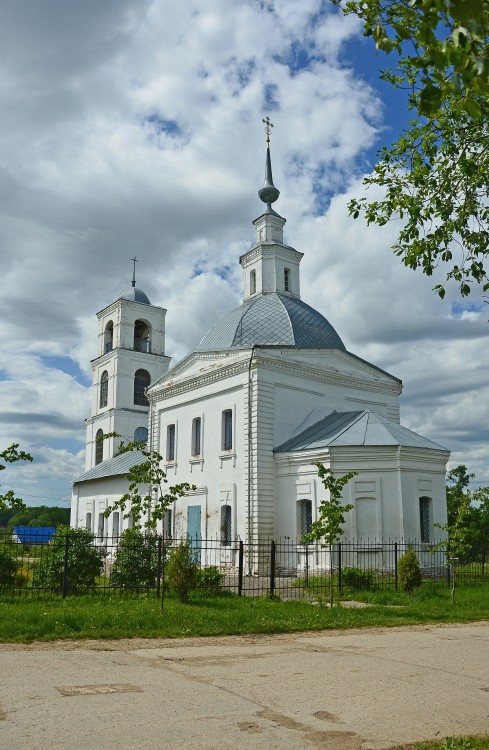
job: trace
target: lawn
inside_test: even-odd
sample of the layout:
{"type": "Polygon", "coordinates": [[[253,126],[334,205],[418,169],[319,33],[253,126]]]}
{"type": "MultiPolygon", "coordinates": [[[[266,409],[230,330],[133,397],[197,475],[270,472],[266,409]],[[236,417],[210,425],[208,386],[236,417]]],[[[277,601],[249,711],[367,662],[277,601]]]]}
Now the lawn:
{"type": "Polygon", "coordinates": [[[160,601],[153,596],[128,596],[113,594],[59,598],[19,598],[0,602],[0,642],[29,642],[36,640],[83,638],[168,637],[209,636],[233,634],[271,633],[368,627],[387,627],[431,623],[455,623],[489,619],[489,588],[483,585],[466,587],[457,590],[454,607],[451,603],[449,589],[445,586],[426,585],[410,595],[393,592],[360,592],[353,597],[371,605],[366,608],[329,607],[298,601],[288,602],[258,598],[231,596],[201,597],[194,596],[188,604],[181,604],[176,599],[167,598],[162,612],[160,601]]]}

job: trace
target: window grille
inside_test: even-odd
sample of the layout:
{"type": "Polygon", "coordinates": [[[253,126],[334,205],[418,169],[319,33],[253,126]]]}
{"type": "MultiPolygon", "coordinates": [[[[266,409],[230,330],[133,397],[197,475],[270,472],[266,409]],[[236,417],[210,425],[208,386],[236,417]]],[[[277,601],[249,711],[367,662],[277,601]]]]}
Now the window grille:
{"type": "Polygon", "coordinates": [[[307,499],[303,499],[299,501],[299,509],[300,513],[299,524],[300,522],[299,534],[301,541],[305,535],[310,533],[312,524],[312,501],[307,499]]]}
{"type": "Polygon", "coordinates": [[[232,450],[233,446],[233,425],[232,410],[227,410],[223,412],[223,450],[232,450]]]}
{"type": "Polygon", "coordinates": [[[150,386],[150,376],[148,372],[142,369],[136,371],[134,379],[134,405],[149,406],[149,402],[145,394],[145,390],[150,386]]]}
{"type": "Polygon", "coordinates": [[[429,543],[430,539],[430,498],[426,497],[420,497],[419,500],[420,524],[420,537],[422,543],[429,543]]]}
{"type": "Polygon", "coordinates": [[[105,370],[102,374],[100,384],[100,398],[99,402],[100,408],[105,408],[108,404],[108,372],[105,370]]]}
{"type": "Polygon", "coordinates": [[[225,505],[221,507],[221,544],[224,546],[230,546],[232,539],[232,510],[230,505],[225,505]]]}
{"type": "Polygon", "coordinates": [[[168,461],[175,461],[175,424],[170,424],[167,428],[167,451],[166,456],[168,461]]]}

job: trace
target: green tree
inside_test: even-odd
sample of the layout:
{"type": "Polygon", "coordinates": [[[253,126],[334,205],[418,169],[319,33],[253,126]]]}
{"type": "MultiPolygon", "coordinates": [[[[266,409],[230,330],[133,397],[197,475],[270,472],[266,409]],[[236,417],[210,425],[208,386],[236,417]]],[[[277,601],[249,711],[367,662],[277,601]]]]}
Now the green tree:
{"type": "Polygon", "coordinates": [[[321,501],[318,508],[318,519],[311,524],[311,531],[304,535],[304,542],[320,542],[322,547],[327,547],[329,551],[330,569],[330,603],[332,608],[334,599],[334,579],[333,556],[333,547],[341,538],[345,521],[345,514],[353,508],[352,504],[342,505],[343,488],[356,474],[356,472],[349,472],[341,477],[335,477],[333,471],[329,468],[324,467],[322,463],[318,462],[314,464],[318,470],[318,475],[324,487],[328,491],[329,497],[321,501]]]}
{"type": "Polygon", "coordinates": [[[61,526],[57,530],[50,543],[43,548],[41,560],[35,565],[32,584],[34,588],[49,589],[55,591],[61,591],[63,587],[65,557],[67,554],[67,567],[66,590],[69,594],[87,593],[95,588],[97,579],[102,573],[106,553],[104,549],[93,544],[94,535],[86,529],[61,526]]]}
{"type": "Polygon", "coordinates": [[[489,290],[486,259],[489,252],[489,139],[487,128],[489,81],[489,5],[486,0],[356,0],[349,0],[342,6],[343,12],[356,14],[363,22],[365,35],[373,38],[379,51],[394,53],[395,66],[382,72],[381,78],[394,87],[407,90],[407,106],[416,115],[397,142],[382,151],[373,172],[363,183],[367,186],[380,186],[384,197],[377,200],[353,199],[349,206],[350,214],[381,226],[392,220],[400,220],[400,232],[392,249],[407,267],[421,270],[430,277],[437,266],[444,266],[446,274],[445,281],[433,287],[441,297],[445,296],[446,281],[455,280],[462,296],[468,295],[474,282],[489,290]]]}
{"type": "Polygon", "coordinates": [[[447,501],[447,524],[440,527],[447,532],[448,540],[448,547],[450,554],[463,558],[489,547],[489,487],[483,487],[473,491],[468,489],[470,481],[476,478],[474,473],[469,473],[465,465],[459,465],[448,473],[446,493],[447,501]]]}
{"type": "Polygon", "coordinates": [[[25,508],[12,515],[8,522],[7,526],[10,530],[14,526],[26,526],[57,527],[63,525],[69,525],[70,519],[70,509],[56,506],[47,506],[43,505],[41,506],[25,508]]]}
{"type": "MultiPolygon", "coordinates": [[[[22,450],[19,450],[19,443],[13,443],[0,453],[0,471],[6,468],[5,463],[9,464],[21,461],[28,461],[32,462],[33,458],[30,454],[22,450]]],[[[24,503],[21,499],[16,497],[13,490],[9,490],[5,493],[0,495],[0,511],[5,511],[11,509],[19,510],[25,507],[24,503]]]]}
{"type": "Polygon", "coordinates": [[[144,534],[137,528],[125,530],[120,538],[110,576],[111,585],[129,592],[137,592],[155,587],[158,568],[158,540],[154,534],[144,534]]]}
{"type": "MultiPolygon", "coordinates": [[[[142,455],[142,461],[128,470],[127,476],[129,484],[128,492],[106,509],[105,516],[109,517],[112,512],[119,510],[124,513],[124,518],[132,517],[135,525],[139,525],[141,518],[145,519],[143,526],[148,529],[155,529],[158,521],[163,519],[167,509],[179,498],[197,487],[186,482],[167,487],[168,480],[161,466],[163,459],[161,455],[155,450],[146,449],[142,443],[135,441],[120,444],[118,452],[139,451],[142,455]]],[[[102,438],[115,437],[121,437],[116,433],[108,433],[102,438]]]]}

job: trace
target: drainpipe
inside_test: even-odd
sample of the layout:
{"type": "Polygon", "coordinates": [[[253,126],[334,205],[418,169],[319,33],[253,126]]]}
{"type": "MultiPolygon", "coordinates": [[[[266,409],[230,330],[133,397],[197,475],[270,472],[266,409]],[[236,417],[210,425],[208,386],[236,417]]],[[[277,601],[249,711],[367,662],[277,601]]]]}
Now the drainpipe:
{"type": "Polygon", "coordinates": [[[248,366],[248,499],[248,531],[247,535],[248,547],[248,575],[252,576],[251,553],[252,529],[251,525],[252,521],[251,516],[252,494],[252,408],[252,386],[251,369],[252,363],[255,353],[256,346],[253,344],[248,366]]]}

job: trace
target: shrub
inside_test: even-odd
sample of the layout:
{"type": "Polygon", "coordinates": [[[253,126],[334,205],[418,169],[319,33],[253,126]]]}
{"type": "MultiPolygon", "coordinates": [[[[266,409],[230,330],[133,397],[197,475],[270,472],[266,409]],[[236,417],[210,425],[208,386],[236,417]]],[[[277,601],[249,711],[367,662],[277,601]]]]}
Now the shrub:
{"type": "Polygon", "coordinates": [[[168,561],[165,569],[166,575],[170,590],[176,594],[181,602],[187,602],[191,590],[196,587],[197,581],[198,564],[196,560],[195,550],[192,547],[190,540],[182,540],[177,547],[170,550],[168,561]]]}
{"type": "Polygon", "coordinates": [[[104,560],[106,553],[104,549],[93,544],[94,535],[88,530],[82,528],[78,529],[60,526],[49,544],[44,547],[42,557],[35,566],[32,587],[62,591],[66,538],[68,538],[67,577],[67,593],[84,593],[96,587],[96,578],[101,575],[104,560]]]}
{"type": "Polygon", "coordinates": [[[111,586],[117,587],[129,592],[137,592],[155,587],[158,570],[158,541],[156,535],[144,534],[137,528],[125,530],[121,536],[117,550],[115,560],[111,570],[110,581],[111,586]]]}
{"type": "Polygon", "coordinates": [[[14,585],[17,572],[20,566],[19,562],[17,561],[15,552],[17,547],[17,544],[6,539],[5,541],[0,543],[0,586],[10,586],[14,585]]]}
{"type": "Polygon", "coordinates": [[[421,570],[417,556],[412,548],[408,548],[404,555],[398,560],[398,578],[401,589],[406,592],[410,592],[421,585],[422,581],[422,577],[421,570]]]}
{"type": "Polygon", "coordinates": [[[196,582],[196,588],[205,593],[215,595],[222,593],[225,575],[219,572],[218,568],[214,566],[208,566],[210,567],[203,568],[197,571],[196,582]]]}
{"type": "Polygon", "coordinates": [[[347,567],[342,570],[342,581],[344,585],[349,587],[354,590],[360,591],[361,590],[371,590],[374,580],[374,575],[372,571],[367,571],[352,567],[347,567]]]}

